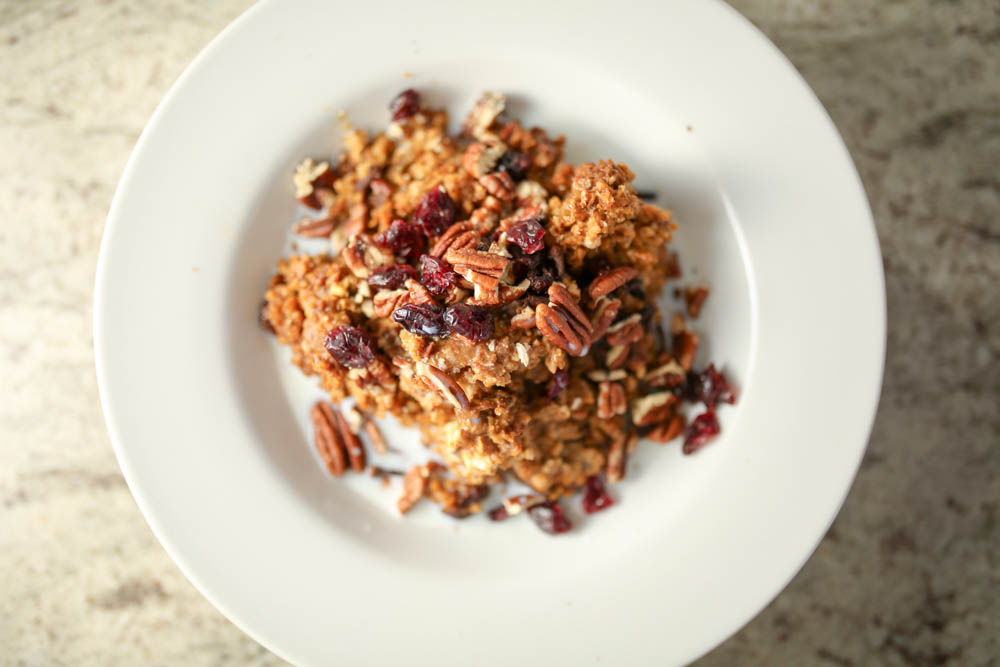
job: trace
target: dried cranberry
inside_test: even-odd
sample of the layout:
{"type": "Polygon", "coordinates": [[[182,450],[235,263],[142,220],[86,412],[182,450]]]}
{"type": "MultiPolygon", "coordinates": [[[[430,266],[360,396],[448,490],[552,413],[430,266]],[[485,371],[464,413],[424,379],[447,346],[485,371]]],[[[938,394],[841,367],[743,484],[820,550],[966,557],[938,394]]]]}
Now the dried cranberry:
{"type": "Polygon", "coordinates": [[[414,115],[420,110],[421,102],[420,94],[415,89],[406,89],[397,95],[390,103],[389,108],[392,121],[399,121],[410,117],[414,115]]]}
{"type": "Polygon", "coordinates": [[[566,369],[562,369],[553,374],[548,386],[547,396],[550,400],[554,400],[569,386],[569,374],[566,369]]]}
{"type": "Polygon", "coordinates": [[[405,258],[414,258],[420,255],[423,251],[425,243],[419,227],[414,224],[401,220],[394,220],[386,230],[374,237],[375,243],[405,258]]]}
{"type": "Polygon", "coordinates": [[[599,476],[595,476],[587,477],[582,503],[584,512],[588,514],[592,514],[607,508],[614,504],[614,500],[607,491],[599,476]]]}
{"type": "Polygon", "coordinates": [[[528,277],[531,291],[540,294],[544,294],[556,279],[555,271],[549,264],[543,264],[528,273],[528,277]]]}
{"type": "Polygon", "coordinates": [[[444,313],[444,324],[449,333],[456,333],[463,336],[472,342],[483,342],[493,337],[495,332],[495,325],[492,315],[486,308],[479,306],[472,306],[462,303],[458,303],[448,306],[444,313]]]}
{"type": "Polygon", "coordinates": [[[437,236],[441,234],[454,222],[456,215],[456,206],[453,200],[443,188],[437,186],[423,195],[414,213],[414,220],[422,227],[425,234],[429,236],[437,236]]]}
{"type": "Polygon", "coordinates": [[[447,292],[455,285],[458,277],[449,263],[441,259],[427,255],[422,255],[419,260],[420,274],[420,283],[435,295],[441,295],[447,292]]]}
{"type": "Polygon", "coordinates": [[[510,518],[510,514],[504,505],[500,505],[487,512],[488,518],[493,521],[501,521],[510,518]]]}
{"type": "Polygon", "coordinates": [[[709,410],[695,418],[687,427],[684,434],[684,441],[682,449],[684,454],[691,454],[699,449],[719,433],[721,429],[716,416],[713,410],[709,410]]]}
{"type": "Polygon", "coordinates": [[[393,320],[401,325],[409,332],[423,336],[448,335],[444,330],[441,308],[432,304],[415,304],[409,303],[401,306],[394,311],[392,315],[393,320]]]}
{"type": "Polygon", "coordinates": [[[530,167],[532,162],[531,158],[526,154],[519,151],[510,150],[505,152],[500,158],[494,171],[508,173],[514,181],[521,181],[530,167]]]}
{"type": "Polygon", "coordinates": [[[349,325],[341,325],[331,330],[327,335],[324,341],[324,346],[331,356],[341,365],[350,368],[365,368],[374,361],[374,341],[368,333],[357,327],[349,325]]]}
{"type": "Polygon", "coordinates": [[[367,279],[370,286],[380,289],[387,289],[394,290],[400,288],[408,278],[417,279],[417,272],[412,266],[405,264],[395,264],[379,268],[367,279]]]}
{"type": "Polygon", "coordinates": [[[514,261],[530,269],[534,269],[546,259],[545,255],[541,253],[527,254],[517,245],[509,244],[507,248],[514,261]]]}
{"type": "Polygon", "coordinates": [[[527,254],[534,254],[545,247],[544,240],[545,230],[541,225],[537,219],[531,218],[517,223],[510,228],[507,233],[508,238],[527,254]]]}
{"type": "Polygon", "coordinates": [[[697,375],[697,397],[710,409],[714,408],[718,402],[735,403],[735,395],[723,374],[714,368],[714,364],[710,364],[707,368],[697,375]]]}
{"type": "Polygon", "coordinates": [[[564,533],[570,530],[572,526],[568,520],[564,515],[561,506],[552,501],[544,501],[528,508],[528,514],[541,529],[550,534],[559,534],[564,533]]]}

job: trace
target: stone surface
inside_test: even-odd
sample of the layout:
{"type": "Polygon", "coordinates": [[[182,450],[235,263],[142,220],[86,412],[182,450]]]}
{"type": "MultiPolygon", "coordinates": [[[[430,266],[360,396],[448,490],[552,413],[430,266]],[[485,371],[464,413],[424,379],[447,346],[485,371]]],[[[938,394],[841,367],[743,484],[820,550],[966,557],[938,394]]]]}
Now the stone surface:
{"type": "MultiPolygon", "coordinates": [[[[994,665],[1000,658],[1000,120],[1000,7],[995,0],[734,0],[734,5],[779,45],[816,91],[846,139],[871,199],[885,260],[890,328],[884,393],[867,457],[843,510],[817,552],[786,590],[756,619],[701,661],[701,665],[994,665]]],[[[0,571],[0,665],[186,664],[278,665],[283,663],[230,624],[196,592],[162,550],[136,508],[114,461],[98,404],[91,350],[91,292],[100,235],[116,181],[143,125],[170,84],[201,47],[246,6],[245,0],[73,3],[0,1],[0,367],[0,571]]]]}

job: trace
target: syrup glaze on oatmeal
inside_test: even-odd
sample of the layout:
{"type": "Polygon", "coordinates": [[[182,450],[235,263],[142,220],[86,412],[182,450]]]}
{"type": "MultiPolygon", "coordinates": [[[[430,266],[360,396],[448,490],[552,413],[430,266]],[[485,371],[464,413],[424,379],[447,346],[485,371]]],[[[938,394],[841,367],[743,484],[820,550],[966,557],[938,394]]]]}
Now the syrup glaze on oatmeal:
{"type": "MultiPolygon", "coordinates": [[[[571,165],[562,161],[563,139],[504,117],[505,98],[493,92],[482,96],[464,122],[459,137],[447,134],[447,113],[423,106],[418,92],[408,89],[391,101],[389,129],[372,137],[357,129],[347,135],[345,152],[336,164],[304,160],[294,176],[298,198],[317,213],[294,227],[301,236],[330,236],[331,253],[282,259],[266,293],[261,322],[292,350],[292,361],[308,375],[316,375],[334,403],[351,396],[364,415],[393,416],[422,430],[424,442],[445,461],[415,467],[406,474],[399,509],[404,513],[426,496],[456,518],[479,512],[489,488],[511,475],[533,489],[536,495],[512,497],[489,514],[496,521],[525,510],[547,533],[563,533],[571,526],[556,501],[583,488],[586,513],[604,510],[615,502],[600,480],[619,482],[641,435],[664,443],[685,434],[684,453],[693,452],[717,433],[716,403],[733,401],[733,393],[714,365],[699,373],[692,368],[699,339],[677,312],[665,333],[655,300],[667,280],[681,276],[677,259],[668,249],[675,225],[670,212],[642,200],[631,185],[634,176],[626,165],[609,161],[571,165]],[[678,407],[684,402],[704,402],[708,411],[688,425],[678,407]]],[[[333,448],[354,449],[367,417],[352,425],[328,405],[317,412],[317,447],[338,475],[358,456],[334,456],[333,448]]],[[[699,286],[695,316],[708,293],[699,286]]]]}

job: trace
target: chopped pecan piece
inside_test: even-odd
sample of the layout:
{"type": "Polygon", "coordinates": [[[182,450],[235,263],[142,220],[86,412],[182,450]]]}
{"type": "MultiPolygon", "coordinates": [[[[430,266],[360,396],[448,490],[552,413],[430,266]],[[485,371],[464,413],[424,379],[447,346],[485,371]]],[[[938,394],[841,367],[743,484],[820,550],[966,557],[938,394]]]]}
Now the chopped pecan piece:
{"type": "Polygon", "coordinates": [[[356,434],[352,432],[349,424],[341,412],[334,410],[333,413],[336,418],[340,437],[348,456],[350,462],[351,468],[354,472],[363,472],[365,468],[365,453],[361,441],[356,434]]]}
{"type": "Polygon", "coordinates": [[[631,414],[633,423],[640,427],[655,424],[665,420],[673,414],[674,408],[679,399],[671,392],[664,391],[646,395],[633,401],[631,414]]]}
{"type": "Polygon", "coordinates": [[[689,330],[684,330],[674,336],[674,342],[673,354],[684,371],[690,371],[695,359],[699,343],[699,335],[689,330]]]}
{"type": "Polygon", "coordinates": [[[428,476],[427,469],[423,466],[415,466],[405,474],[403,482],[403,493],[397,502],[397,507],[401,514],[405,514],[416,505],[423,495],[427,487],[428,481],[428,476]]]}
{"type": "Polygon", "coordinates": [[[318,238],[330,236],[337,227],[337,221],[332,218],[327,217],[319,219],[303,218],[300,222],[294,225],[293,230],[294,233],[305,238],[318,238]]]}
{"type": "Polygon", "coordinates": [[[411,278],[406,280],[404,284],[408,292],[410,303],[421,305],[430,304],[436,304],[433,296],[427,288],[417,281],[411,278]]]}
{"type": "Polygon", "coordinates": [[[462,163],[465,170],[476,179],[492,172],[500,158],[507,149],[502,143],[491,143],[475,142],[468,146],[463,155],[462,163]]]}
{"type": "Polygon", "coordinates": [[[515,314],[511,317],[511,327],[519,329],[526,329],[534,327],[536,318],[535,309],[529,305],[525,305],[515,314]]]}
{"type": "Polygon", "coordinates": [[[680,436],[684,431],[686,425],[683,416],[679,415],[674,416],[653,428],[647,435],[648,438],[657,442],[666,443],[680,436]]]}
{"type": "Polygon", "coordinates": [[[645,334],[645,330],[642,324],[642,319],[641,314],[634,314],[610,326],[607,330],[606,339],[609,344],[614,345],[627,345],[641,340],[645,334]]]}
{"type": "Polygon", "coordinates": [[[689,317],[693,319],[699,317],[702,308],[705,301],[709,294],[709,290],[707,286],[701,285],[685,287],[684,297],[689,317]]]}
{"type": "Polygon", "coordinates": [[[478,179],[479,183],[493,196],[502,201],[509,201],[515,197],[516,186],[509,174],[505,172],[497,172],[484,175],[478,179]]]}
{"type": "Polygon", "coordinates": [[[435,367],[421,362],[416,362],[416,372],[458,410],[467,410],[470,405],[468,398],[462,387],[446,373],[435,367]]]}
{"type": "Polygon", "coordinates": [[[621,481],[624,477],[625,473],[627,450],[629,437],[625,432],[621,432],[614,437],[608,452],[607,460],[606,477],[607,481],[612,483],[621,481]]]}
{"type": "Polygon", "coordinates": [[[321,209],[321,204],[316,195],[317,185],[321,184],[328,187],[332,184],[334,175],[328,162],[315,163],[312,159],[306,158],[297,167],[293,179],[293,183],[296,190],[296,196],[302,204],[314,209],[321,209]]]}
{"type": "Polygon", "coordinates": [[[353,237],[348,245],[343,251],[342,255],[346,264],[357,277],[367,279],[371,274],[372,270],[392,262],[392,255],[388,253],[372,242],[370,238],[362,234],[353,237]]]}
{"type": "Polygon", "coordinates": [[[390,449],[387,444],[380,430],[377,425],[372,419],[365,417],[363,424],[363,429],[368,436],[376,452],[380,454],[384,454],[388,453],[390,449]]]}
{"type": "Polygon", "coordinates": [[[617,316],[622,303],[619,299],[610,299],[606,297],[601,297],[596,302],[592,324],[592,340],[595,342],[599,340],[604,336],[611,324],[617,316]]]}
{"type": "Polygon", "coordinates": [[[630,355],[631,345],[613,345],[608,348],[606,355],[605,364],[608,369],[622,369],[627,363],[630,355]]]}
{"type": "Polygon", "coordinates": [[[626,266],[612,269],[598,276],[591,284],[588,288],[588,294],[592,300],[596,300],[601,297],[609,294],[637,276],[638,272],[635,268],[626,266]]]}

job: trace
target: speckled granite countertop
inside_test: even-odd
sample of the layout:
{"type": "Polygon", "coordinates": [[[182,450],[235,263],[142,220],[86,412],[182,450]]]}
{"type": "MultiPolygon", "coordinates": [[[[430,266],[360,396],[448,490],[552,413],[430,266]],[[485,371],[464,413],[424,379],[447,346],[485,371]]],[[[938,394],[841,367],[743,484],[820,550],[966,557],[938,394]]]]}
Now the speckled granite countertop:
{"type": "MultiPolygon", "coordinates": [[[[775,40],[818,93],[847,141],[871,198],[886,267],[890,329],[884,392],[870,447],[847,503],[820,548],[791,585],[754,621],[699,663],[703,665],[1000,665],[1000,5],[994,0],[736,0],[733,4],[775,40]]],[[[23,665],[275,665],[283,663],[230,624],[189,584],[152,536],[120,476],[102,420],[91,353],[91,292],[100,236],[114,187],[134,142],[157,102],[190,59],[248,3],[244,0],[71,3],[0,1],[0,437],[0,664],[23,665]]]]}

